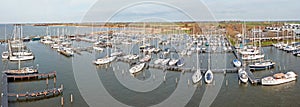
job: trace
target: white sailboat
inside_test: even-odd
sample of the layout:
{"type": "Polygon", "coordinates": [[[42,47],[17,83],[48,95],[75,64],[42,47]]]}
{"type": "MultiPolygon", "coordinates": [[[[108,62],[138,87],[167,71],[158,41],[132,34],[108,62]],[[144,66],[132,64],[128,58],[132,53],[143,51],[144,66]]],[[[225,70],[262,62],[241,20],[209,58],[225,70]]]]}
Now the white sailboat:
{"type": "MultiPolygon", "coordinates": [[[[211,57],[210,59],[211,55],[210,57],[211,51],[209,54],[208,65],[208,69],[204,76],[205,78],[205,82],[208,84],[212,83],[213,79],[213,74],[211,70],[209,69],[211,69],[210,66],[210,61],[211,57]]],[[[209,47],[210,47],[210,46],[209,45],[209,47]]]]}
{"type": "Polygon", "coordinates": [[[147,63],[142,63],[138,64],[129,69],[129,72],[132,74],[138,73],[138,72],[142,71],[146,64],[147,63]]]}
{"type": "Polygon", "coordinates": [[[200,56],[198,54],[200,53],[196,52],[197,56],[197,60],[196,58],[197,62],[197,68],[196,72],[192,75],[192,79],[193,83],[197,83],[202,79],[202,75],[201,71],[199,67],[199,60],[198,56],[200,56]]]}

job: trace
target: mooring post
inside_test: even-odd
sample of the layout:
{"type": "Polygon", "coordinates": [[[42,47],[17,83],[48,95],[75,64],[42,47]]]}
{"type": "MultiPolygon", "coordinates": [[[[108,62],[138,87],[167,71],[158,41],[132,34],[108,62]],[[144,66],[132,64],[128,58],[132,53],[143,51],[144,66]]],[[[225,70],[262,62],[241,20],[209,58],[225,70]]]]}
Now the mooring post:
{"type": "Polygon", "coordinates": [[[65,105],[64,104],[64,99],[65,98],[61,97],[61,106],[65,105]]]}
{"type": "Polygon", "coordinates": [[[71,99],[70,100],[72,104],[73,102],[73,95],[71,93],[70,97],[71,99]]]}

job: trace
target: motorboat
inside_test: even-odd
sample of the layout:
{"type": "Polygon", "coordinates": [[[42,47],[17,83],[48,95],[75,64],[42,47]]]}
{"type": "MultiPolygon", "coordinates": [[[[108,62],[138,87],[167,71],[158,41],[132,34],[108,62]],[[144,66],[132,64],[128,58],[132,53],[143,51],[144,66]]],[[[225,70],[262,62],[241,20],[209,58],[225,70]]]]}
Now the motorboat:
{"type": "Polygon", "coordinates": [[[237,59],[234,59],[233,62],[234,66],[237,67],[241,67],[242,63],[237,59]]]}
{"type": "Polygon", "coordinates": [[[293,81],[295,81],[297,78],[297,74],[296,74],[292,71],[290,71],[284,74],[285,73],[277,73],[272,76],[265,77],[261,79],[261,84],[264,85],[272,86],[273,85],[277,85],[290,82],[293,81]]]}
{"type": "Polygon", "coordinates": [[[243,83],[247,83],[248,81],[248,77],[247,73],[244,69],[240,68],[238,71],[239,80],[243,83]]]}
{"type": "Polygon", "coordinates": [[[58,49],[57,50],[58,52],[68,57],[73,56],[74,56],[74,52],[71,48],[61,47],[58,49]]]}
{"type": "Polygon", "coordinates": [[[129,72],[132,74],[138,73],[138,72],[142,71],[146,64],[147,63],[142,63],[138,64],[129,69],[129,72]]]}

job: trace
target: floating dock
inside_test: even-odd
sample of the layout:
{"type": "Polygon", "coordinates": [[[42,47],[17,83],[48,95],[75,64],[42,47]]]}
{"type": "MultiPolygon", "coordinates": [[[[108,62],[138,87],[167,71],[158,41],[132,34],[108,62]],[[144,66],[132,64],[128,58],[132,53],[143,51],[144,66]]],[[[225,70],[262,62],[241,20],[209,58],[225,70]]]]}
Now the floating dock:
{"type": "Polygon", "coordinates": [[[250,69],[246,69],[245,71],[246,71],[248,76],[248,80],[249,80],[251,84],[257,84],[261,82],[259,78],[256,78],[253,74],[250,69]]]}
{"type": "Polygon", "coordinates": [[[8,102],[9,102],[8,98],[15,97],[16,99],[16,101],[24,101],[39,100],[53,97],[61,95],[63,92],[63,85],[60,86],[62,87],[57,88],[47,89],[40,91],[29,92],[23,93],[8,93],[8,79],[11,78],[15,78],[13,79],[19,78],[24,79],[22,78],[29,79],[33,78],[38,79],[40,79],[54,77],[56,76],[56,72],[54,70],[53,72],[42,74],[21,75],[8,75],[4,73],[2,73],[2,91],[1,96],[2,100],[1,103],[1,107],[8,107],[8,102]]]}
{"type": "Polygon", "coordinates": [[[61,95],[63,92],[63,88],[62,84],[60,88],[45,89],[47,90],[45,90],[32,92],[20,93],[8,93],[8,97],[13,97],[17,100],[15,101],[23,101],[38,100],[54,97],[61,95]]]}
{"type": "Polygon", "coordinates": [[[7,79],[11,79],[15,81],[16,80],[26,80],[24,79],[28,80],[35,79],[33,80],[39,79],[43,79],[47,78],[56,77],[56,71],[52,71],[54,72],[44,73],[35,74],[23,75],[7,75],[7,79]]]}

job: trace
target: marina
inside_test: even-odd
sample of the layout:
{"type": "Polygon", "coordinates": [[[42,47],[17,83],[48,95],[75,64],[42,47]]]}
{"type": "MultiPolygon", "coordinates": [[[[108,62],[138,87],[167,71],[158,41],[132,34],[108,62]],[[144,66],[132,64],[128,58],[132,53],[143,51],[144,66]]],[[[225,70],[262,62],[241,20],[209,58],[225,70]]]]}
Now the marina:
{"type": "MultiPolygon", "coordinates": [[[[9,80],[9,84],[3,81],[1,86],[3,95],[1,104],[3,107],[10,106],[26,106],[42,102],[53,102],[57,105],[72,105],[78,104],[82,106],[86,106],[85,102],[80,94],[80,90],[71,88],[77,82],[74,76],[78,68],[83,73],[81,78],[93,78],[87,74],[94,74],[87,72],[93,71],[99,77],[106,90],[110,93],[119,93],[118,100],[127,105],[138,106],[145,106],[154,105],[151,103],[136,103],[131,102],[135,98],[126,99],[118,92],[111,92],[115,87],[119,88],[121,92],[126,92],[142,97],[135,92],[129,91],[126,87],[117,85],[123,83],[118,80],[127,81],[132,79],[148,82],[143,84],[149,84],[156,83],[160,80],[165,81],[159,87],[159,93],[168,90],[171,92],[177,88],[181,88],[194,89],[198,91],[205,90],[202,86],[209,86],[216,87],[221,75],[224,79],[219,99],[228,93],[227,87],[241,93],[241,89],[246,90],[253,89],[257,91],[269,86],[262,86],[261,79],[274,73],[282,72],[288,68],[292,67],[286,67],[287,60],[278,59],[280,55],[284,55],[285,57],[290,59],[296,57],[291,54],[273,47],[255,47],[253,52],[251,47],[246,51],[237,48],[232,44],[227,36],[220,34],[198,35],[176,34],[166,36],[169,43],[158,44],[164,36],[156,35],[158,37],[146,37],[142,34],[135,36],[123,36],[126,34],[119,34],[120,31],[115,31],[112,38],[108,41],[118,41],[111,44],[111,46],[107,45],[96,46],[99,48],[94,48],[94,41],[88,36],[80,36],[80,41],[75,39],[69,41],[69,46],[63,46],[64,41],[60,41],[57,49],[55,44],[58,37],[52,37],[46,41],[53,41],[48,43],[37,41],[30,41],[24,44],[34,53],[36,58],[32,61],[23,61],[18,65],[16,61],[2,60],[2,65],[4,69],[13,68],[18,68],[18,66],[28,66],[34,64],[39,64],[39,72],[35,74],[17,75],[4,75],[9,80]],[[254,70],[249,65],[267,60],[243,60],[243,54],[246,53],[256,52],[256,50],[262,49],[266,59],[270,59],[277,63],[272,68],[268,68],[261,70],[254,70]],[[242,82],[246,84],[240,84],[240,77],[239,70],[244,67],[248,82],[242,82]],[[198,69],[202,78],[196,83],[192,84],[192,76],[198,69]],[[48,79],[54,79],[53,84],[65,84],[67,88],[60,87],[48,88],[48,82],[53,83],[48,79]],[[59,51],[56,49],[72,50],[72,56],[65,52],[59,51]],[[44,84],[46,79],[46,88],[42,85],[38,85],[36,90],[30,83],[37,84],[44,84]],[[135,38],[137,42],[126,42],[127,39],[135,38]],[[171,40],[167,38],[177,37],[178,40],[171,40]],[[181,86],[183,79],[186,86],[181,86]],[[240,60],[240,65],[234,63],[240,60]],[[207,71],[211,71],[211,73],[206,75],[207,71]],[[24,87],[25,91],[20,88],[15,87],[24,87]],[[79,62],[85,63],[78,66],[79,62]],[[73,100],[73,95],[78,97],[73,100]],[[111,88],[108,84],[115,86],[111,88]],[[163,50],[156,52],[153,50],[163,50]],[[182,59],[180,64],[178,59],[182,59]],[[61,74],[65,78],[60,78],[61,74]],[[26,83],[28,86],[21,85],[26,83]],[[118,75],[122,77],[113,77],[118,75]],[[186,39],[178,39],[185,37],[186,39]],[[54,71],[52,72],[44,72],[46,71],[54,71]],[[63,62],[56,62],[58,60],[63,62]],[[98,61],[98,63],[93,62],[98,61]]],[[[97,35],[104,40],[107,33],[112,31],[97,35]]],[[[293,81],[282,85],[291,84],[299,84],[293,81]]],[[[149,94],[151,100],[156,97],[149,94]]],[[[191,101],[200,100],[194,97],[191,101]]],[[[110,44],[111,43],[106,41],[102,44],[110,44]]],[[[293,61],[298,62],[297,56],[293,61]]],[[[251,96],[252,91],[246,94],[251,96]]],[[[293,65],[293,69],[298,67],[293,65]]],[[[138,100],[143,102],[144,99],[138,100]]],[[[215,106],[219,104],[213,103],[215,106]]],[[[9,53],[14,53],[10,50],[9,53]]],[[[221,101],[217,99],[216,102],[221,101]]]]}

